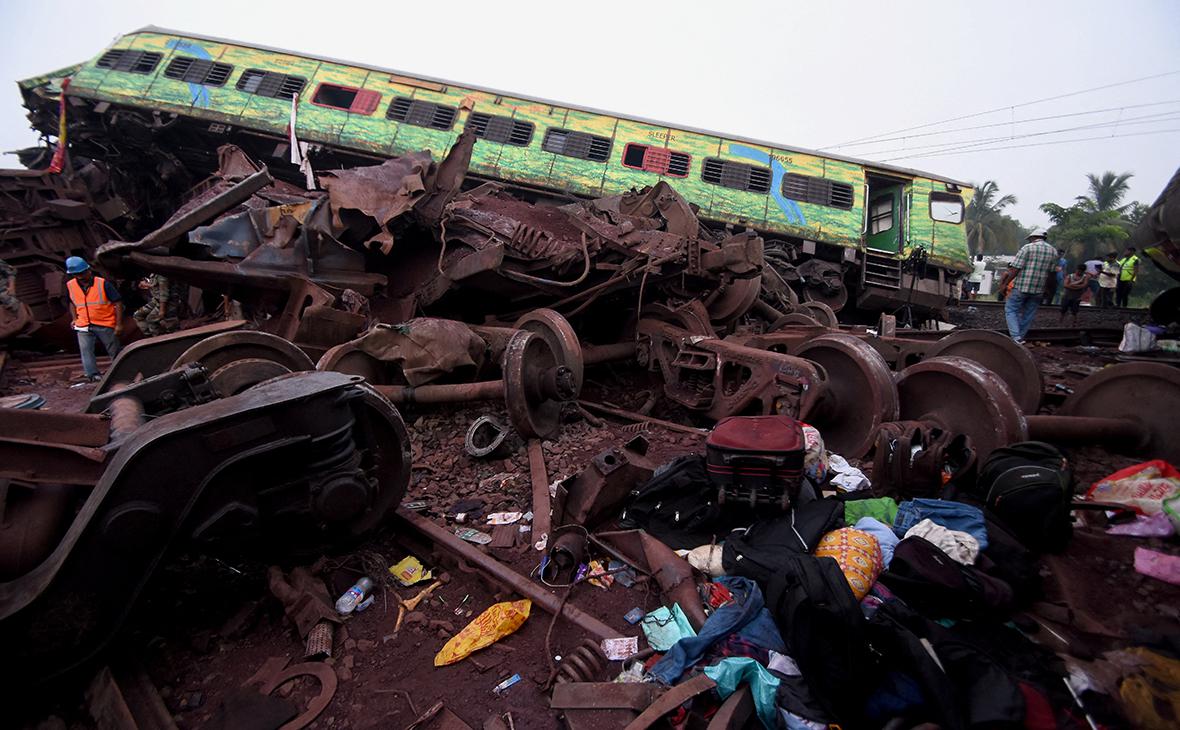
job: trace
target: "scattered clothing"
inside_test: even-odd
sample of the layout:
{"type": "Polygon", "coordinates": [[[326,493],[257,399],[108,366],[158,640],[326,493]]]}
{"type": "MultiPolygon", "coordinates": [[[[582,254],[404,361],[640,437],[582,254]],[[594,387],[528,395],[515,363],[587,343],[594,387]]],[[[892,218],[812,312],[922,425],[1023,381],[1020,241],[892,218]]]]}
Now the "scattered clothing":
{"type": "Polygon", "coordinates": [[[935,523],[929,519],[924,519],[905,533],[906,538],[917,536],[925,539],[938,547],[951,558],[964,565],[973,565],[979,556],[980,548],[978,541],[972,536],[965,532],[950,530],[935,523]]]}
{"type": "Polygon", "coordinates": [[[890,497],[883,497],[874,499],[852,500],[845,502],[844,509],[845,524],[853,525],[865,517],[871,517],[887,525],[892,525],[895,521],[898,510],[898,503],[890,497]]]}
{"type": "Polygon", "coordinates": [[[845,492],[853,492],[868,489],[871,485],[869,480],[861,470],[850,465],[844,458],[837,454],[829,454],[829,468],[835,473],[830,482],[845,492]]]}
{"type": "Polygon", "coordinates": [[[871,516],[865,516],[856,521],[854,528],[871,535],[876,539],[881,550],[883,567],[887,569],[893,557],[894,549],[900,540],[890,526],[871,516]]]}
{"type": "Polygon", "coordinates": [[[976,507],[958,502],[943,500],[919,498],[904,502],[899,505],[896,519],[893,526],[895,534],[904,537],[909,530],[923,520],[930,519],[935,523],[949,529],[968,533],[976,539],[980,550],[985,550],[988,545],[987,531],[983,513],[976,507]]]}
{"type": "Polygon", "coordinates": [[[765,607],[762,591],[754,581],[736,576],[720,577],[716,582],[726,587],[735,596],[733,601],[720,607],[711,614],[697,635],[680,639],[651,669],[649,673],[653,679],[666,686],[672,686],[679,680],[682,674],[696,664],[705,654],[712,645],[735,633],[768,650],[785,652],[786,648],[775,624],[765,607]]]}

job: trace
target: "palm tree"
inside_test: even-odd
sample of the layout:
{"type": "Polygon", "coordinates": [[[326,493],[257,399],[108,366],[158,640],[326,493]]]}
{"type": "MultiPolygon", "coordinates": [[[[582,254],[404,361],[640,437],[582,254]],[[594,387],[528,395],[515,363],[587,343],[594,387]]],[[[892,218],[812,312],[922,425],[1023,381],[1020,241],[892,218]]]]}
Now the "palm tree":
{"type": "Polygon", "coordinates": [[[993,180],[987,180],[980,185],[975,186],[975,193],[966,211],[968,249],[974,254],[982,253],[990,244],[992,248],[997,248],[999,237],[997,226],[1004,208],[1017,202],[1017,198],[1011,194],[999,195],[999,187],[993,180]]]}
{"type": "Polygon", "coordinates": [[[1093,212],[1115,211],[1121,213],[1129,206],[1120,204],[1127,193],[1129,188],[1128,180],[1132,177],[1133,173],[1124,173],[1119,176],[1109,170],[1100,176],[1093,174],[1087,174],[1089,186],[1089,194],[1077,197],[1078,204],[1084,209],[1093,212]]]}

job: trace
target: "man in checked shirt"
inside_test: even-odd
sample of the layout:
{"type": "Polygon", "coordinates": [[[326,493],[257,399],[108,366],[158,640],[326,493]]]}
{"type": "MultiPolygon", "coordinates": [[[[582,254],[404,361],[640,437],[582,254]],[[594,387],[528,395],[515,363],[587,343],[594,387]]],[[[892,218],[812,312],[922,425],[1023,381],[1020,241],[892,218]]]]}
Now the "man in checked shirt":
{"type": "Polygon", "coordinates": [[[1019,251],[1002,278],[1001,287],[1007,286],[1008,282],[1014,280],[1014,286],[1006,301],[1005,312],[1009,334],[1015,342],[1023,344],[1045,292],[1048,278],[1052,276],[1055,282],[1058,251],[1047,242],[1045,234],[1040,231],[1035,231],[1028,236],[1028,242],[1019,251]]]}

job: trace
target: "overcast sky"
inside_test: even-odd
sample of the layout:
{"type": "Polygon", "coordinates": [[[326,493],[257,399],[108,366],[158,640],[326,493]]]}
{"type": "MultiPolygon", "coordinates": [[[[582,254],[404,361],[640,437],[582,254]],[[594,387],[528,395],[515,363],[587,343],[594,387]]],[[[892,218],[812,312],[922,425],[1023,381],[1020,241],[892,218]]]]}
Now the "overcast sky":
{"type": "MultiPolygon", "coordinates": [[[[969,181],[993,180],[1020,199],[1014,211],[1025,224],[1047,224],[1037,206],[1045,200],[1067,204],[1084,191],[1086,172],[1132,172],[1131,198],[1150,203],[1180,164],[1180,7],[1178,0],[931,2],[688,2],[465,2],[272,2],[254,0],[153,3],[126,0],[33,2],[0,1],[0,78],[11,82],[93,57],[120,34],[150,24],[360,62],[806,148],[820,148],[913,127],[998,108],[1004,111],[910,131],[909,135],[990,124],[994,126],[941,136],[917,136],[837,149],[842,153],[922,169],[969,181]],[[950,149],[918,146],[953,143],[1008,148],[967,154],[895,158],[950,149]],[[1113,87],[1042,103],[1025,103],[1108,85],[1113,87]],[[1044,144],[1082,137],[1103,137],[1069,144],[1044,144]],[[1135,83],[1122,82],[1170,72],[1176,73],[1135,83]],[[1030,123],[1022,120],[1058,115],[1070,116],[1030,123]]],[[[0,151],[34,145],[15,84],[0,86],[0,151]]],[[[17,166],[10,155],[0,165],[17,166]]]]}

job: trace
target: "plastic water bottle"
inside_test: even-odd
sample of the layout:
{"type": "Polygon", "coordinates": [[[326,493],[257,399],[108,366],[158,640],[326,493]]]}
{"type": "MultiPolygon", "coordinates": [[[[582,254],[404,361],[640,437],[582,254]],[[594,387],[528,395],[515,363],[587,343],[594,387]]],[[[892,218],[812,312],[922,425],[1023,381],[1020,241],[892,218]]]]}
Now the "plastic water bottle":
{"type": "Polygon", "coordinates": [[[343,615],[351,613],[363,599],[366,593],[372,590],[374,583],[369,577],[363,577],[339,598],[335,605],[337,612],[343,615]]]}

